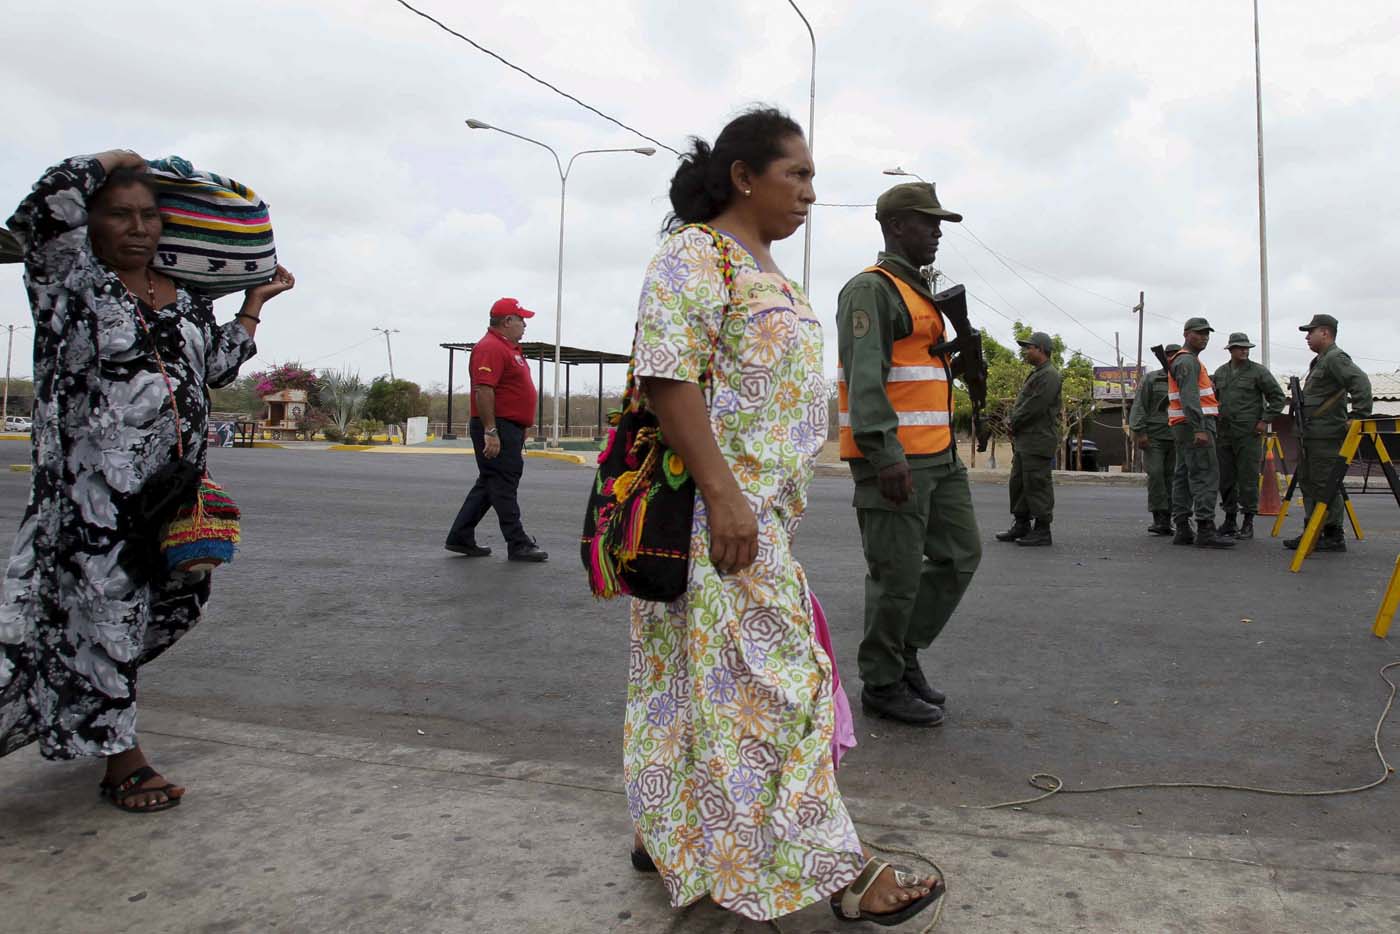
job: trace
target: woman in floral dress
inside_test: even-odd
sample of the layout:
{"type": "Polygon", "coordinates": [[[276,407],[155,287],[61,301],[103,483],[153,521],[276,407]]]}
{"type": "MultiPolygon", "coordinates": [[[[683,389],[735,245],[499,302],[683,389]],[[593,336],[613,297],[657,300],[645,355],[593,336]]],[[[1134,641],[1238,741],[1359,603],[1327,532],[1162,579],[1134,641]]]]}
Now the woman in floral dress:
{"type": "Polygon", "coordinates": [[[674,604],[632,602],[624,773],[630,812],[637,829],[635,864],[653,862],[677,908],[707,896],[724,907],[759,921],[781,916],[833,895],[838,916],[898,924],[942,895],[940,884],[866,857],[836,786],[831,747],[834,723],[831,662],[815,638],[807,582],[790,549],[816,459],[828,432],[821,329],[799,287],[776,268],[769,245],[798,231],[814,198],[812,160],[799,126],[776,110],[754,110],[731,121],[711,148],[697,139],[671,182],[672,233],[652,260],[643,285],[634,351],[636,376],[670,446],[682,456],[697,484],[688,591],[674,604]],[[734,269],[733,295],[728,294],[722,270],[725,253],[734,269]]]}
{"type": "Polygon", "coordinates": [[[148,765],[137,740],[135,699],[138,667],[160,654],[196,623],[211,591],[208,573],[167,572],[158,552],[160,528],[145,516],[170,494],[179,436],[187,463],[204,470],[210,387],[227,386],[256,349],[253,340],[263,303],[294,286],[293,277],[280,266],[273,281],[248,290],[235,321],[217,326],[210,300],[150,269],[162,227],[156,198],[140,155],[116,149],[96,156],[69,158],[45,173],[8,223],[24,253],[26,286],[34,320],[33,474],[30,498],[8,565],[0,614],[0,757],[37,740],[45,758],[105,757],[107,770],[99,789],[114,805],[131,812],[161,811],[178,803],[185,789],[169,783],[148,765]]]}

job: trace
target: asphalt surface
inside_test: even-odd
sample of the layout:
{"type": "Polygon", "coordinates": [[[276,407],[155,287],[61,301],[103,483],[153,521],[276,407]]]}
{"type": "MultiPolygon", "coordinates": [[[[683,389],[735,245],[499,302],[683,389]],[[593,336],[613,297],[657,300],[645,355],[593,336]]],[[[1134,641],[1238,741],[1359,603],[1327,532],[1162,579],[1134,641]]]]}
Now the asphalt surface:
{"type": "MultiPolygon", "coordinates": [[[[901,815],[907,805],[973,806],[1032,794],[1025,777],[1044,770],[1063,777],[1068,787],[1156,780],[1199,780],[1309,789],[1362,785],[1380,773],[1371,736],[1388,690],[1376,671],[1400,653],[1368,632],[1400,544],[1400,510],[1389,496],[1355,497],[1367,538],[1345,555],[1314,555],[1296,576],[1277,540],[1261,539],[1224,553],[1178,548],[1147,534],[1144,489],[1060,486],[1053,549],[1024,549],[991,540],[1007,523],[1004,485],[974,485],[986,556],[961,610],[925,661],[931,679],[950,694],[947,723],[932,731],[863,718],[854,658],[861,622],[863,564],[847,479],[817,479],[796,548],[828,613],[846,686],[856,709],[859,742],[839,773],[842,789],[901,815]]],[[[244,509],[244,545],[237,563],[218,573],[207,618],[172,650],[142,672],[142,703],[165,712],[460,750],[505,762],[522,758],[590,770],[619,770],[626,647],[626,605],[590,597],[575,550],[589,470],[546,461],[529,460],[521,496],[527,527],[554,558],[544,566],[506,563],[497,529],[483,526],[478,541],[497,547],[491,559],[462,559],[442,550],[441,539],[475,473],[470,457],[216,449],[210,467],[244,509]]],[[[1200,791],[1156,790],[1055,798],[1034,807],[1039,814],[1112,824],[1115,831],[1254,835],[1395,848],[1400,781],[1363,794],[1330,798],[1289,798],[1200,791]]],[[[17,528],[29,474],[0,470],[0,525],[17,528]]],[[[1400,763],[1399,713],[1381,736],[1387,757],[1400,763]]],[[[27,444],[0,441],[0,464],[27,463],[27,444]]]]}

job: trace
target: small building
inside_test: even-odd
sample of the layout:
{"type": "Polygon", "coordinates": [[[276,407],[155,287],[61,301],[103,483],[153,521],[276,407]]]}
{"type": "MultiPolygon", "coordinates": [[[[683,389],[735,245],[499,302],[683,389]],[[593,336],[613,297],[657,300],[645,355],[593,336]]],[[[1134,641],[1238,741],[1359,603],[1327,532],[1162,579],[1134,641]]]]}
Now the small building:
{"type": "Polygon", "coordinates": [[[306,434],[305,425],[308,407],[308,391],[299,389],[283,389],[261,397],[266,407],[261,421],[258,426],[259,430],[277,440],[290,437],[293,441],[306,434]]]}

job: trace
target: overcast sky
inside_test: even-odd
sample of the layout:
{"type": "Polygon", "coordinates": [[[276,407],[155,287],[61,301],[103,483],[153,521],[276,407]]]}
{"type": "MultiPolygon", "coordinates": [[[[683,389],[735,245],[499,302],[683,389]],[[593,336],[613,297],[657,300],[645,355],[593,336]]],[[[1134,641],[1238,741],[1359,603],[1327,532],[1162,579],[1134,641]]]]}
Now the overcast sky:
{"type": "MultiPolygon", "coordinates": [[[[540,312],[525,339],[553,342],[560,184],[548,152],[502,134],[465,128],[469,116],[548,142],[561,151],[648,145],[386,0],[101,3],[66,0],[61,17],[47,4],[0,0],[7,54],[0,58],[1,218],[46,166],[68,155],[123,146],[153,157],[175,154],[252,186],[270,203],[280,258],[298,276],[298,289],[268,306],[253,367],[296,359],[315,367],[348,366],[368,378],[387,371],[384,340],[370,328],[393,327],[395,373],[427,385],[446,381],[444,342],[479,339],[490,303],[505,294],[540,312]]],[[[1219,331],[1205,361],[1223,363],[1225,332],[1260,332],[1252,29],[1249,0],[1139,4],[802,0],[817,35],[816,189],[822,202],[870,202],[892,182],[880,172],[896,164],[936,182],[944,204],[965,214],[967,231],[947,224],[939,267],[980,299],[973,319],[1004,342],[1016,317],[1109,364],[1116,329],[1131,363],[1138,327],[1130,306],[1146,291],[1145,346],[1179,337],[1185,317],[1205,314],[1219,331]],[[967,234],[969,229],[1045,297],[967,234]]],[[[1309,356],[1296,326],[1321,311],[1341,319],[1339,342],[1371,373],[1400,368],[1395,291],[1400,135],[1400,15],[1393,0],[1355,0],[1323,7],[1302,0],[1262,0],[1272,365],[1281,374],[1304,371],[1309,356]]],[[[806,32],[785,0],[596,0],[588,2],[413,0],[461,32],[620,120],[679,150],[691,133],[712,139],[732,113],[757,100],[780,106],[806,125],[810,54],[806,32]]],[[[644,267],[657,245],[674,155],[603,154],[580,157],[568,181],[563,343],[626,352],[644,267]]],[[[815,210],[811,299],[830,326],[840,285],[872,259],[880,245],[871,207],[815,210]]],[[[0,267],[0,324],[28,321],[18,266],[0,267]]],[[[786,273],[802,279],[801,233],[775,250],[786,273]]],[[[19,332],[15,373],[28,373],[29,332],[19,332]]],[[[574,388],[593,387],[596,374],[583,369],[574,388]]]]}

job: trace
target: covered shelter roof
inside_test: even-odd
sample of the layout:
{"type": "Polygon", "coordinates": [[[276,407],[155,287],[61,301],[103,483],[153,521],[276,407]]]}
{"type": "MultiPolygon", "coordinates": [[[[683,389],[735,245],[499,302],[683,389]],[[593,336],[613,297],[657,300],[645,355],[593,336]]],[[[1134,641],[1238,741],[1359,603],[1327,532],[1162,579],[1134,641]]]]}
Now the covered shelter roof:
{"type": "Polygon", "coordinates": [[[1371,383],[1374,400],[1380,402],[1400,402],[1400,371],[1390,373],[1370,374],[1369,379],[1371,383]]]}
{"type": "MultiPolygon", "coordinates": [[[[560,346],[560,363],[571,365],[592,364],[626,364],[630,362],[630,355],[600,350],[560,346]]],[[[553,362],[555,354],[555,344],[545,342],[527,342],[519,345],[522,354],[526,359],[553,362]]],[[[470,352],[477,342],[443,342],[439,346],[450,351],[470,352]]]]}

